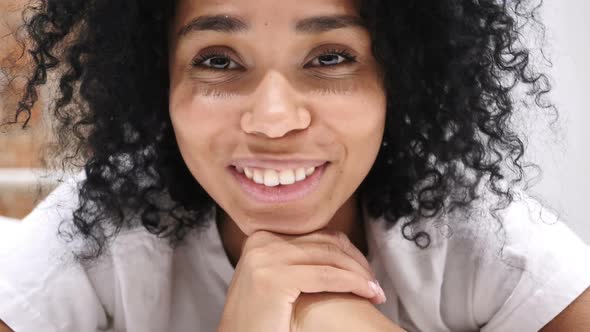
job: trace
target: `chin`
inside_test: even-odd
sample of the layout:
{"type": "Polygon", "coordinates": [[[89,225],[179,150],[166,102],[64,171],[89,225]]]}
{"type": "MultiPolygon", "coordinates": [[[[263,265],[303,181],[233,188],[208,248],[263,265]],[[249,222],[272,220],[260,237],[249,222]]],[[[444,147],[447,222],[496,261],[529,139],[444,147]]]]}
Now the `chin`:
{"type": "Polygon", "coordinates": [[[314,220],[318,220],[317,216],[308,215],[310,216],[282,216],[279,214],[273,214],[273,216],[260,216],[255,218],[249,217],[244,220],[250,220],[247,226],[249,232],[243,232],[249,235],[254,232],[263,230],[287,235],[301,235],[313,232],[325,227],[325,223],[318,224],[313,222],[314,220]]]}

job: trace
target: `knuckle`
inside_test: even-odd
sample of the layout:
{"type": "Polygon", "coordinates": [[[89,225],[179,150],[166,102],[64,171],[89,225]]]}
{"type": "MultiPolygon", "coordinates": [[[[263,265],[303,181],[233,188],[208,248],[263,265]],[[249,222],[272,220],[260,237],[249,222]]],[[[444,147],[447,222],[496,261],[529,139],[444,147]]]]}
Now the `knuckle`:
{"type": "Polygon", "coordinates": [[[255,247],[255,241],[250,235],[242,244],[242,249],[241,247],[242,252],[247,252],[251,250],[251,249],[255,247]]]}
{"type": "Polygon", "coordinates": [[[242,251],[248,251],[255,248],[262,246],[267,243],[271,241],[274,237],[274,233],[264,230],[258,230],[251,234],[247,238],[242,245],[242,251]]]}
{"type": "Polygon", "coordinates": [[[333,239],[334,242],[338,245],[347,246],[350,242],[350,241],[347,235],[343,232],[338,230],[329,229],[325,229],[321,232],[327,236],[333,239]]]}
{"type": "Polygon", "coordinates": [[[332,256],[337,255],[340,250],[337,246],[331,243],[324,243],[326,244],[322,244],[324,248],[322,248],[326,251],[329,256],[332,256]]]}
{"type": "Polygon", "coordinates": [[[248,237],[248,241],[256,243],[259,241],[263,241],[269,238],[272,234],[271,232],[264,230],[259,230],[254,232],[249,236],[248,237]]]}
{"type": "Polygon", "coordinates": [[[319,275],[318,276],[321,282],[324,283],[331,283],[333,280],[333,269],[329,266],[321,266],[319,269],[318,273],[319,275]]]}
{"type": "Polygon", "coordinates": [[[268,254],[266,252],[263,248],[253,248],[245,253],[243,258],[246,265],[246,266],[251,267],[255,267],[259,265],[260,263],[264,261],[268,254]]]}
{"type": "Polygon", "coordinates": [[[342,248],[350,248],[348,247],[352,244],[351,243],[348,237],[345,233],[338,231],[334,236],[337,244],[342,248]]]}

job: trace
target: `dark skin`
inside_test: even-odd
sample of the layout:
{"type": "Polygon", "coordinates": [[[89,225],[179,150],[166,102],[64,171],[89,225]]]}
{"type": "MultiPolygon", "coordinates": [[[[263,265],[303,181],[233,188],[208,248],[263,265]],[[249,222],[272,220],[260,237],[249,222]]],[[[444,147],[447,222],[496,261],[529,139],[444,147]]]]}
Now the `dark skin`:
{"type": "MultiPolygon", "coordinates": [[[[340,231],[347,234],[352,243],[366,256],[368,256],[368,247],[366,241],[365,229],[363,223],[362,217],[358,212],[357,204],[353,204],[355,199],[351,199],[342,208],[338,210],[331,224],[325,228],[332,229],[340,231]]],[[[225,251],[234,269],[241,255],[242,244],[248,238],[228,216],[223,210],[219,209],[217,224],[225,251]]]]}

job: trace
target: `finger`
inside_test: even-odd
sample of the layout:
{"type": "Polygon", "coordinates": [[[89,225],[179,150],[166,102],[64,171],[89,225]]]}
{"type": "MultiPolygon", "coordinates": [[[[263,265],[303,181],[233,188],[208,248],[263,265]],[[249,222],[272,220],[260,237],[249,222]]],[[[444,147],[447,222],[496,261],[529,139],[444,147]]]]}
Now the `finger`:
{"type": "Polygon", "coordinates": [[[364,298],[370,299],[374,303],[381,303],[382,297],[379,293],[374,291],[368,282],[372,281],[361,276],[356,273],[330,266],[304,265],[293,265],[285,267],[285,272],[287,286],[292,287],[300,292],[307,293],[329,292],[340,293],[353,293],[364,298]]]}
{"type": "Polygon", "coordinates": [[[342,251],[355,260],[375,277],[375,274],[366,258],[360,251],[349,239],[343,232],[327,229],[323,229],[308,234],[295,236],[265,231],[258,231],[254,233],[246,240],[242,246],[242,255],[251,250],[262,248],[269,246],[273,246],[273,248],[279,248],[281,247],[274,244],[282,244],[287,243],[294,244],[310,242],[321,243],[331,243],[339,247],[342,251]]]}
{"type": "Polygon", "coordinates": [[[242,242],[241,249],[242,254],[250,250],[257,248],[261,248],[269,244],[277,242],[288,242],[291,236],[281,234],[263,230],[258,230],[260,231],[256,231],[249,236],[242,242]]]}
{"type": "Polygon", "coordinates": [[[272,254],[266,257],[270,260],[269,264],[308,265],[327,265],[354,272],[367,279],[374,279],[375,276],[371,270],[362,265],[356,260],[346,253],[338,246],[330,242],[310,243],[309,242],[297,244],[284,244],[281,246],[269,246],[268,249],[273,250],[272,254]]]}
{"type": "Polygon", "coordinates": [[[339,247],[342,251],[355,260],[375,277],[375,274],[366,258],[363,254],[349,239],[343,232],[327,229],[323,229],[318,231],[293,238],[287,239],[290,243],[317,242],[331,243],[339,247]]]}

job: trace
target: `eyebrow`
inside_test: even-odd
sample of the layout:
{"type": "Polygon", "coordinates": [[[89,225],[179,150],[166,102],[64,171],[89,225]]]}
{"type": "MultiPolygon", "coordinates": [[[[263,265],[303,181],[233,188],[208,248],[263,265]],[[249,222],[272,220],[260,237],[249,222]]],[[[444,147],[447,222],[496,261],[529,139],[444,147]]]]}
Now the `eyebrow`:
{"type": "Polygon", "coordinates": [[[240,18],[227,15],[215,15],[211,16],[201,16],[194,19],[180,29],[178,33],[179,38],[185,36],[192,32],[199,31],[213,31],[227,33],[238,33],[243,32],[249,29],[249,26],[242,20],[240,18]]]}
{"type": "Polygon", "coordinates": [[[333,16],[319,16],[307,18],[297,22],[295,28],[298,33],[314,34],[326,32],[337,29],[353,27],[364,27],[365,25],[360,17],[349,15],[337,15],[333,16]]]}
{"type": "MultiPolygon", "coordinates": [[[[247,23],[238,17],[227,15],[212,15],[210,16],[201,16],[194,19],[180,29],[177,36],[181,37],[186,36],[192,32],[201,31],[212,31],[232,34],[241,33],[247,31],[250,27],[247,23]]],[[[297,33],[310,34],[316,34],[326,32],[337,29],[352,27],[364,27],[365,25],[360,17],[349,15],[334,15],[332,16],[319,16],[302,19],[295,24],[295,30],[297,33]]]]}

